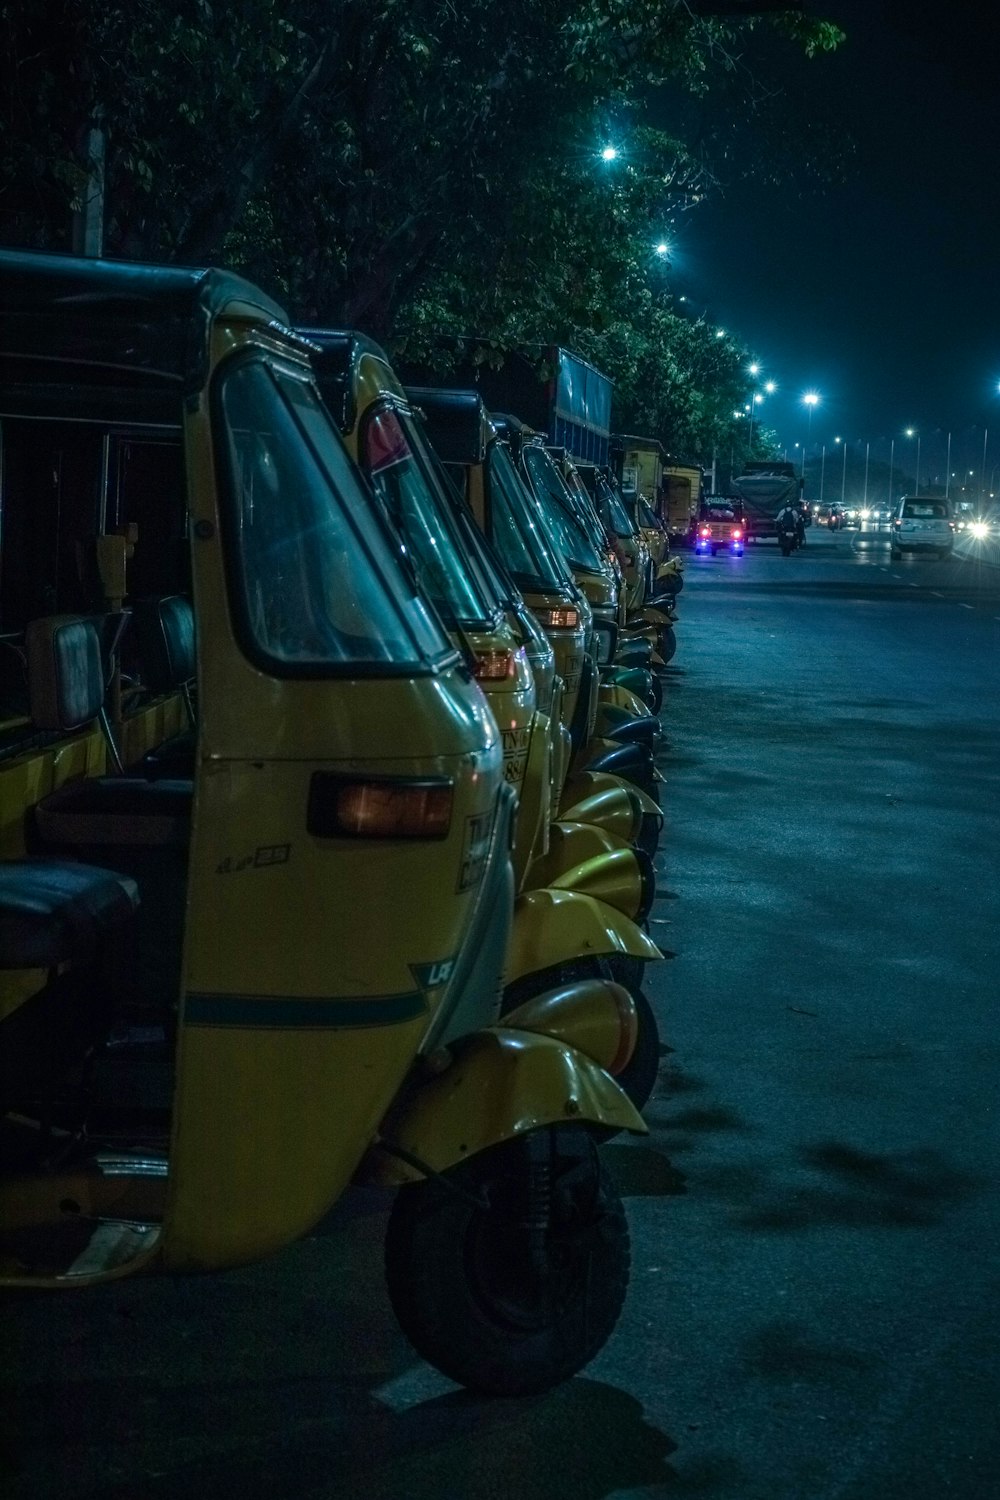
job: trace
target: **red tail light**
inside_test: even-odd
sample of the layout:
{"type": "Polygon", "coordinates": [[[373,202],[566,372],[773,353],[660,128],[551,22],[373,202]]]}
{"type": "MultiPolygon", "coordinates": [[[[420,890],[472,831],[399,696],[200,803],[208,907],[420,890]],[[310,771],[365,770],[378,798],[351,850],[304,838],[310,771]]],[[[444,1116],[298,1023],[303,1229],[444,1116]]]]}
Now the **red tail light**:
{"type": "Polygon", "coordinates": [[[742,533],[741,529],[737,528],[732,531],[732,536],[734,540],[738,540],[742,538],[742,533]]]}
{"type": "Polygon", "coordinates": [[[701,536],[704,538],[708,538],[711,534],[709,527],[703,527],[701,530],[701,536]]]}

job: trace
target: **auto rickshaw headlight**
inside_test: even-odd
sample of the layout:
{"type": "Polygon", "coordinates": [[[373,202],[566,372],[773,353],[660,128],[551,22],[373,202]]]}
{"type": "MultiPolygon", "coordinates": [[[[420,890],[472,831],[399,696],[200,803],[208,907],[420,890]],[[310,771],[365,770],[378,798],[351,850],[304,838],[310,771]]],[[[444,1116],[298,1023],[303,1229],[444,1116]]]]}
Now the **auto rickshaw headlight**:
{"type": "Polygon", "coordinates": [[[311,778],[307,815],[307,830],[313,836],[323,838],[425,839],[438,840],[446,838],[450,828],[454,797],[454,782],[446,777],[407,778],[350,778],[317,771],[311,778]]]}

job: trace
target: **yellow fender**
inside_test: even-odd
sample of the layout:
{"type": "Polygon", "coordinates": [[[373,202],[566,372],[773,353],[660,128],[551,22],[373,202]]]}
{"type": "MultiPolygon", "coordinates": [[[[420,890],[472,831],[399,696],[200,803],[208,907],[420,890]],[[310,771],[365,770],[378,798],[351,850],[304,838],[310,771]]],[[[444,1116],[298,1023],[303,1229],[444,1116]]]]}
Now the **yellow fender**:
{"type": "Polygon", "coordinates": [[[583,794],[570,788],[564,795],[560,811],[560,821],[590,825],[610,833],[626,843],[634,842],[641,830],[643,811],[637,799],[633,799],[630,788],[620,783],[615,786],[604,787],[588,794],[583,794]]]}
{"type": "Polygon", "coordinates": [[[630,847],[630,841],[613,830],[582,820],[559,820],[552,823],[550,828],[549,849],[546,855],[535,862],[531,870],[531,886],[549,885],[565,871],[581,861],[603,854],[630,847]]]}
{"type": "Polygon", "coordinates": [[[614,1077],[620,1074],[634,1055],[640,1025],[636,1002],[630,991],[619,983],[594,978],[574,981],[530,998],[503,1016],[503,1028],[545,1034],[563,1042],[589,1058],[614,1077]]]}
{"type": "Polygon", "coordinates": [[[360,1175],[362,1181],[390,1187],[420,1181],[426,1176],[417,1163],[439,1173],[489,1148],[536,1129],[557,1124],[588,1124],[645,1135],[647,1127],[623,1091],[596,1062],[549,1035],[496,1027],[466,1037],[449,1049],[450,1059],[444,1071],[417,1085],[394,1109],[381,1128],[378,1145],[368,1154],[360,1175]],[[409,1161],[392,1154],[394,1148],[405,1154],[409,1161]]]}
{"type": "Polygon", "coordinates": [[[639,788],[625,782],[612,773],[584,770],[575,774],[567,784],[559,810],[559,817],[578,821],[590,821],[577,815],[576,809],[583,799],[614,787],[625,790],[637,799],[642,813],[662,817],[661,810],[654,800],[639,788]]]}
{"type": "MultiPolygon", "coordinates": [[[[646,877],[633,849],[617,842],[620,847],[595,851],[570,863],[566,862],[566,850],[561,850],[563,868],[558,868],[560,860],[540,860],[532,868],[529,888],[544,887],[581,892],[600,900],[636,921],[648,912],[653,894],[648,888],[646,877]]],[[[598,835],[602,830],[591,830],[598,835]]]]}
{"type": "Polygon", "coordinates": [[[608,704],[626,710],[635,717],[651,717],[651,711],[644,701],[627,689],[612,683],[601,683],[598,693],[598,703],[608,704]]]}
{"type": "Polygon", "coordinates": [[[546,887],[524,893],[516,899],[503,983],[508,985],[528,974],[582,958],[626,955],[652,961],[663,957],[659,949],[639,927],[619,910],[594,897],[575,890],[546,887]]]}

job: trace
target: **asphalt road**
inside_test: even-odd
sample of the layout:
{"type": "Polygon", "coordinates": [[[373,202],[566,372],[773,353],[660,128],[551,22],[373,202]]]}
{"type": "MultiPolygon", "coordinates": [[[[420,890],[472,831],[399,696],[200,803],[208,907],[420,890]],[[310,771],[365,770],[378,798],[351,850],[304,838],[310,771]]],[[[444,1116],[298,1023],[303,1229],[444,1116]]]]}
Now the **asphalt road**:
{"type": "Polygon", "coordinates": [[[392,1320],[378,1268],[386,1201],[376,1193],[351,1195],[315,1235],[267,1264],[212,1279],[129,1281],[95,1291],[15,1299],[5,1306],[2,1369],[11,1498],[316,1500],[362,1494],[365,1500],[650,1500],[687,1494],[731,1500],[925,1500],[1000,1495],[997,1132],[1000,799],[998,789],[1000,570],[975,558],[890,564],[885,538],[812,531],[805,550],[784,560],[773,546],[688,562],[677,653],[664,706],[667,826],[653,936],[678,956],[650,973],[649,991],[668,1042],[647,1139],[604,1148],[629,1204],[634,1276],[620,1329],[586,1374],[538,1401],[493,1402],[468,1398],[413,1358],[392,1320]]]}

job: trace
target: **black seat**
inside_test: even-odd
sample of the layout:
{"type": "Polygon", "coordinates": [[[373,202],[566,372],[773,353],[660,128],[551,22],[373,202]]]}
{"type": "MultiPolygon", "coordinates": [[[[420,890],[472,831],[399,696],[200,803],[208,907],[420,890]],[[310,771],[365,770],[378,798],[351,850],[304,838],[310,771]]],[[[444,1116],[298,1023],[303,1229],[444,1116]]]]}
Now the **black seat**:
{"type": "Polygon", "coordinates": [[[68,860],[29,858],[0,862],[0,970],[46,970],[46,978],[37,989],[0,1018],[0,1112],[43,1101],[43,1116],[63,1083],[105,1038],[122,990],[122,982],[133,966],[138,887],[134,881],[115,872],[68,860]]]}
{"type": "Polygon", "coordinates": [[[151,778],[187,778],[193,775],[196,738],[196,719],[194,707],[194,684],[196,673],[196,653],[193,608],[188,598],[177,595],[136,601],[132,608],[132,632],[138,656],[143,684],[154,693],[181,692],[186,709],[188,727],[145,756],[142,765],[143,774],[151,778]]]}
{"type": "Polygon", "coordinates": [[[65,964],[85,964],[95,960],[106,937],[116,928],[131,919],[138,905],[138,887],[134,881],[115,872],[72,861],[42,857],[0,862],[0,970],[50,968],[65,964]]]}

